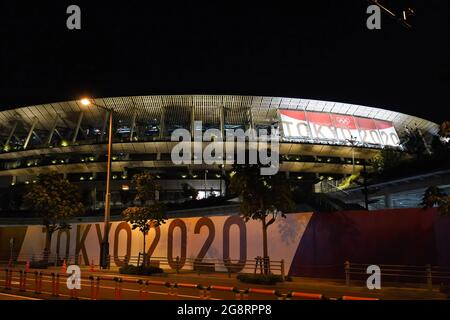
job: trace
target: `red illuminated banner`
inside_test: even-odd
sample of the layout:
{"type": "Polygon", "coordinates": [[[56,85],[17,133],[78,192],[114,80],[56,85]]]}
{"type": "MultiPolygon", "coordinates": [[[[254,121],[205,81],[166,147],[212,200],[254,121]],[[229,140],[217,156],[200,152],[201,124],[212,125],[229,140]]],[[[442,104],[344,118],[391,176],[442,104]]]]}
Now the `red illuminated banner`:
{"type": "Polygon", "coordinates": [[[304,138],[324,140],[350,141],[379,145],[399,146],[399,139],[392,122],[354,116],[319,112],[315,112],[292,110],[280,110],[280,115],[285,138],[304,138]]]}

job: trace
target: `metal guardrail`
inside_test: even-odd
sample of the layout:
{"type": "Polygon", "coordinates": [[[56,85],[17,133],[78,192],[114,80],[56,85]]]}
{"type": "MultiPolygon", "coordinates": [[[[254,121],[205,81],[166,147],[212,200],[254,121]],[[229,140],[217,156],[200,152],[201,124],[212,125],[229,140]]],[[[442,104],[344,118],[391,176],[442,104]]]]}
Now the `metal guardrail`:
{"type": "MultiPolygon", "coordinates": [[[[198,273],[222,272],[230,274],[243,272],[246,273],[255,273],[280,275],[284,280],[286,277],[285,263],[283,259],[279,261],[269,259],[266,261],[260,257],[257,257],[253,260],[222,259],[214,258],[204,258],[200,259],[194,258],[181,258],[179,256],[170,259],[166,257],[147,257],[147,265],[150,266],[159,267],[163,269],[170,269],[174,270],[178,273],[181,272],[192,271],[198,273]]],[[[143,255],[127,257],[128,256],[119,256],[118,259],[128,264],[137,265],[135,266],[142,265],[143,261],[143,255]]]]}
{"type": "MultiPolygon", "coordinates": [[[[194,272],[200,274],[218,272],[228,273],[229,275],[237,273],[255,273],[280,275],[284,279],[287,277],[284,260],[277,261],[270,259],[266,261],[259,256],[252,260],[223,259],[215,258],[204,258],[200,259],[194,258],[182,258],[178,256],[174,258],[146,256],[147,262],[147,266],[160,267],[158,268],[173,270],[178,273],[183,272],[194,272]]],[[[6,260],[0,261],[0,265],[11,267],[28,263],[32,265],[41,261],[47,260],[49,266],[62,266],[64,262],[68,265],[72,264],[90,266],[98,266],[99,262],[98,256],[86,262],[82,254],[61,256],[54,254],[50,254],[46,257],[43,253],[40,254],[20,255],[20,260],[14,256],[12,260],[6,260]]],[[[115,263],[115,260],[120,261],[119,265],[123,265],[127,264],[132,265],[139,266],[143,264],[143,254],[135,256],[121,256],[109,257],[109,265],[115,263]]]]}
{"type": "MultiPolygon", "coordinates": [[[[88,299],[97,300],[101,298],[102,289],[112,289],[101,286],[101,283],[114,283],[114,300],[122,300],[124,291],[123,284],[136,284],[139,286],[138,295],[138,299],[144,299],[150,295],[149,287],[159,287],[164,290],[169,299],[178,299],[178,289],[186,288],[198,290],[198,298],[206,300],[214,299],[213,294],[219,292],[229,292],[237,300],[245,300],[252,298],[256,295],[264,296],[278,300],[377,300],[379,299],[361,297],[345,296],[335,299],[329,299],[322,294],[291,291],[283,293],[278,290],[255,288],[240,289],[236,287],[226,286],[210,285],[206,286],[201,284],[189,283],[178,283],[122,277],[98,275],[91,275],[80,278],[89,281],[90,295],[88,299]]],[[[30,291],[36,294],[46,293],[54,297],[61,297],[61,283],[66,283],[60,279],[71,276],[65,273],[46,272],[40,271],[28,272],[21,269],[0,269],[0,282],[2,282],[4,290],[11,290],[16,289],[22,292],[30,291]],[[50,282],[50,291],[43,290],[43,283],[50,282]],[[19,281],[13,281],[17,276],[19,281]]],[[[80,299],[79,295],[83,285],[82,283],[80,289],[69,289],[71,299],[80,299]]]]}
{"type": "MultiPolygon", "coordinates": [[[[425,284],[428,290],[432,290],[434,284],[450,283],[450,268],[446,268],[437,266],[425,265],[426,266],[402,265],[394,265],[378,264],[377,266],[380,268],[382,281],[386,282],[409,283],[407,282],[425,284]]],[[[365,264],[351,263],[347,261],[344,264],[346,286],[350,286],[352,280],[358,280],[367,279],[368,276],[366,268],[372,264],[365,264]]]]}

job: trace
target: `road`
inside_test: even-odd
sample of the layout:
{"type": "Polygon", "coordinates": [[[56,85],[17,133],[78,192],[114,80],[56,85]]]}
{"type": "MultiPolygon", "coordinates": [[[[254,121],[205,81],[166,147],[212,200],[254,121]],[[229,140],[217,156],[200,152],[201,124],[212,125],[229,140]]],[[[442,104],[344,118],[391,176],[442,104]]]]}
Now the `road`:
{"type": "MultiPolygon", "coordinates": [[[[444,295],[435,290],[430,292],[421,288],[410,288],[386,287],[379,291],[370,291],[366,288],[357,286],[347,287],[339,283],[328,280],[302,278],[289,282],[285,282],[275,286],[252,285],[240,283],[234,278],[229,278],[225,275],[170,274],[163,276],[140,277],[119,275],[113,272],[90,272],[83,269],[83,278],[81,282],[81,290],[77,292],[78,299],[91,299],[93,287],[89,275],[104,277],[112,280],[101,280],[99,284],[98,299],[116,299],[116,288],[117,282],[111,279],[119,276],[123,279],[121,299],[136,300],[198,300],[203,299],[204,291],[193,287],[181,287],[175,290],[171,290],[162,284],[166,282],[182,284],[200,284],[204,286],[212,285],[226,287],[237,287],[241,289],[251,288],[270,290],[276,289],[283,293],[287,293],[291,291],[298,291],[319,294],[323,294],[329,298],[336,299],[344,295],[368,297],[384,299],[445,299],[444,295]],[[162,285],[151,284],[147,286],[138,284],[137,279],[142,279],[156,282],[160,281],[162,285]]],[[[31,298],[46,299],[71,299],[71,294],[66,285],[66,278],[61,276],[59,288],[59,297],[52,296],[52,278],[48,276],[42,276],[42,294],[35,294],[35,277],[33,271],[27,275],[26,292],[19,291],[19,272],[14,272],[11,285],[12,290],[5,290],[5,276],[3,270],[0,275],[0,300],[9,299],[31,298]]],[[[209,298],[221,300],[236,300],[236,292],[229,291],[211,290],[209,298]]],[[[278,298],[275,294],[250,293],[247,297],[241,296],[248,299],[261,300],[274,300],[278,298]]],[[[51,271],[45,270],[48,275],[51,271]]]]}

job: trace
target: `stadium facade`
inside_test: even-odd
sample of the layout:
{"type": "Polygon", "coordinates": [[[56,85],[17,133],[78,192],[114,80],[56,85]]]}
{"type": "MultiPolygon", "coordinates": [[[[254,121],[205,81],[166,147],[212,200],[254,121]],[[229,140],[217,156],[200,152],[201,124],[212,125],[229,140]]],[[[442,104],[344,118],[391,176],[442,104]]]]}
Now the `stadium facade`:
{"type": "MultiPolygon", "coordinates": [[[[383,109],[343,103],[293,98],[215,95],[165,95],[104,98],[93,99],[94,105],[86,107],[79,101],[69,101],[14,108],[0,112],[0,137],[2,144],[0,155],[0,188],[6,188],[33,183],[41,172],[57,171],[65,175],[69,180],[82,186],[86,196],[91,199],[92,210],[103,208],[105,174],[106,168],[108,111],[100,106],[113,110],[112,207],[123,207],[123,192],[129,190],[133,173],[142,170],[151,170],[161,182],[160,200],[177,201],[183,198],[182,184],[187,184],[198,190],[200,198],[226,193],[225,175],[233,168],[230,164],[223,165],[199,163],[175,165],[171,158],[171,151],[178,142],[170,140],[173,130],[183,128],[189,130],[193,138],[197,131],[216,129],[223,134],[228,130],[265,129],[279,136],[280,174],[286,174],[289,179],[300,180],[313,177],[320,180],[316,187],[321,189],[334,188],[346,176],[370,167],[372,158],[383,149],[390,148],[401,150],[400,137],[407,128],[419,128],[425,139],[439,130],[437,124],[417,117],[383,109]]],[[[204,148],[212,141],[202,141],[204,148]]]]}

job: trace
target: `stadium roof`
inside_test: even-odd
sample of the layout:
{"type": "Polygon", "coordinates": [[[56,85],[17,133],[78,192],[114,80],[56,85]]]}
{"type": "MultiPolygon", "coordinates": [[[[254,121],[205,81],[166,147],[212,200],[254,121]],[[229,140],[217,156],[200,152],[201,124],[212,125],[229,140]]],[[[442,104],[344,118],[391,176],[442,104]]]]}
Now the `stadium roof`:
{"type": "MultiPolygon", "coordinates": [[[[410,115],[384,109],[344,103],[306,99],[256,96],[210,95],[156,95],[152,96],[117,97],[93,99],[94,103],[114,110],[116,119],[131,119],[136,111],[139,120],[151,119],[158,120],[164,107],[170,114],[171,121],[182,123],[190,118],[189,114],[193,109],[196,119],[211,123],[219,122],[219,107],[223,107],[226,111],[226,123],[244,123],[251,119],[256,123],[271,123],[277,120],[277,109],[285,109],[324,112],[357,116],[389,121],[393,122],[397,131],[403,131],[405,127],[416,127],[427,132],[435,133],[438,129],[438,125],[430,121],[410,115]]],[[[83,122],[93,126],[99,126],[99,119],[104,118],[105,111],[100,108],[83,106],[79,101],[66,101],[46,104],[18,107],[0,112],[1,131],[5,132],[14,122],[19,121],[30,128],[34,124],[36,129],[45,130],[51,130],[57,116],[68,127],[76,125],[77,116],[80,112],[84,113],[83,122]]]]}

